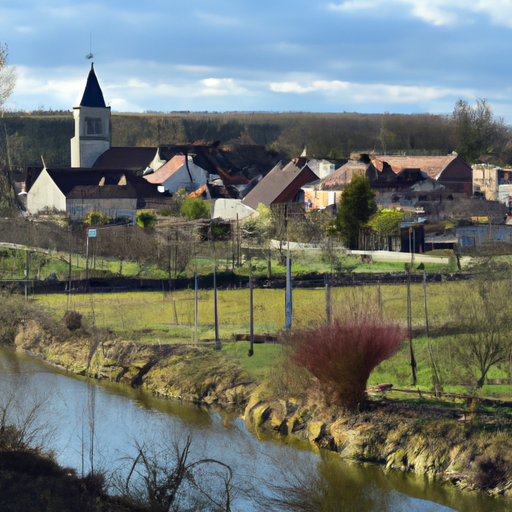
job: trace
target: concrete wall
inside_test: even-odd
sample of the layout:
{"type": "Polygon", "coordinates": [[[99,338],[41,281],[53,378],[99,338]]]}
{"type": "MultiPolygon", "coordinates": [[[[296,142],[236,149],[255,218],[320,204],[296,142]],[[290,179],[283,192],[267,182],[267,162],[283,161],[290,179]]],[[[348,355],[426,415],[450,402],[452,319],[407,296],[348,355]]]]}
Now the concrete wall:
{"type": "Polygon", "coordinates": [[[113,218],[128,217],[135,220],[136,212],[136,208],[137,198],[121,198],[93,199],[89,198],[87,199],[68,199],[66,202],[66,211],[70,214],[73,219],[83,219],[90,211],[99,211],[113,218]]]}
{"type": "Polygon", "coordinates": [[[238,214],[238,220],[243,220],[254,214],[258,214],[255,210],[248,206],[242,204],[241,200],[235,199],[217,199],[214,203],[212,218],[221,218],[225,220],[236,220],[238,214]]]}
{"type": "Polygon", "coordinates": [[[492,166],[478,164],[472,166],[473,174],[473,191],[483,193],[486,200],[498,200],[498,190],[499,168],[492,166]]]}

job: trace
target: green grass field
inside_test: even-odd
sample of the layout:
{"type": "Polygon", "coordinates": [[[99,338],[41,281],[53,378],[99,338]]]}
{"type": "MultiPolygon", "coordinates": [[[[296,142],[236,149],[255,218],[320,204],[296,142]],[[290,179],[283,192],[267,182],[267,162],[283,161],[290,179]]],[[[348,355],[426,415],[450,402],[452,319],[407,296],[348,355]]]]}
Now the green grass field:
{"type": "MultiPolygon", "coordinates": [[[[194,294],[192,289],[173,293],[151,292],[137,292],[81,295],[70,295],[69,309],[80,311],[88,323],[113,331],[119,338],[149,343],[194,343],[194,294]]],[[[270,344],[255,344],[255,356],[247,357],[249,342],[234,342],[234,334],[249,332],[249,291],[245,289],[218,291],[219,334],[223,342],[223,350],[239,356],[240,362],[249,372],[259,379],[266,376],[270,368],[281,356],[281,346],[270,344]]],[[[332,289],[332,315],[343,315],[346,308],[356,304],[371,304],[376,308],[381,303],[384,316],[406,326],[406,285],[401,285],[366,286],[337,288],[332,289]]],[[[412,311],[414,332],[419,333],[413,342],[417,362],[418,387],[425,390],[432,389],[432,368],[425,334],[425,300],[422,285],[411,285],[412,311]]],[[[255,334],[279,333],[285,324],[284,290],[256,289],[254,293],[254,312],[255,334]]],[[[472,284],[465,282],[442,282],[427,285],[427,297],[429,321],[432,331],[442,333],[442,327],[450,322],[450,304],[472,284]]],[[[325,289],[294,289],[293,326],[305,328],[325,322],[325,289]]],[[[445,391],[456,393],[468,393],[467,387],[457,384],[456,362],[452,358],[451,348],[460,335],[440,335],[432,338],[434,359],[439,368],[445,391]]],[[[391,382],[397,387],[411,387],[411,373],[408,343],[406,342],[395,356],[381,364],[372,374],[369,384],[391,382]]],[[[215,338],[213,290],[200,290],[199,298],[198,342],[202,343],[215,338]]],[[[48,310],[57,319],[61,319],[68,307],[67,295],[53,294],[35,296],[34,300],[48,310]]],[[[484,387],[483,395],[512,396],[512,387],[505,385],[484,387]]],[[[503,378],[512,375],[512,363],[491,369],[488,378],[503,378]]]]}

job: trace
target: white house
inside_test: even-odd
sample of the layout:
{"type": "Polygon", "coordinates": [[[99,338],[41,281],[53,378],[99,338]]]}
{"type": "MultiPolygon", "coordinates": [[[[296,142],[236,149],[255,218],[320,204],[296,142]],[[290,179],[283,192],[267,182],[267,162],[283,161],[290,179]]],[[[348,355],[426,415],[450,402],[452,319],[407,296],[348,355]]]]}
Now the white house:
{"type": "Polygon", "coordinates": [[[194,161],[194,154],[182,155],[178,154],[162,165],[154,172],[150,174],[146,174],[144,177],[148,182],[162,187],[173,195],[180,187],[190,192],[197,190],[208,182],[208,174],[206,170],[198,166],[194,161]]]}

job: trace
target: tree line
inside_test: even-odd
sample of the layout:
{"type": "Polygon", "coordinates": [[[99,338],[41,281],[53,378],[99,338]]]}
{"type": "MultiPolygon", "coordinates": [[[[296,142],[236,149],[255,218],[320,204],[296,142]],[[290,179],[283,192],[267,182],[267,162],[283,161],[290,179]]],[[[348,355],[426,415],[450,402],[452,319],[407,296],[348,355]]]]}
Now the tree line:
{"type": "MultiPolygon", "coordinates": [[[[455,105],[452,115],[414,114],[302,113],[212,113],[128,114],[112,114],[112,146],[151,146],[179,144],[195,141],[209,142],[219,140],[225,144],[258,144],[278,152],[285,158],[297,157],[305,149],[309,157],[338,159],[349,158],[352,152],[396,153],[442,155],[456,151],[470,163],[475,163],[483,154],[491,164],[512,165],[512,136],[510,128],[501,118],[495,116],[489,103],[483,99],[471,105],[461,100],[455,105]]],[[[41,155],[49,168],[70,166],[70,140],[74,134],[74,123],[71,113],[36,112],[5,112],[0,121],[0,166],[16,170],[28,166],[41,165],[41,155]]]]}

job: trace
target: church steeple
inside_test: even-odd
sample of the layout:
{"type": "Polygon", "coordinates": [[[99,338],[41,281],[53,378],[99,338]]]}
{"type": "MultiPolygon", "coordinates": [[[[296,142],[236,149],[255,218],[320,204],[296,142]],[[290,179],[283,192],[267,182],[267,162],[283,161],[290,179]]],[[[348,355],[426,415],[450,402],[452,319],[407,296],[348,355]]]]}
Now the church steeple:
{"type": "Polygon", "coordinates": [[[82,98],[78,106],[85,107],[89,107],[106,108],[106,106],[101,88],[100,86],[94,70],[94,63],[91,63],[91,68],[88,76],[86,85],[84,93],[82,98]]]}
{"type": "Polygon", "coordinates": [[[87,80],[84,92],[81,99],[73,109],[73,116],[75,120],[75,135],[71,140],[71,167],[92,167],[100,155],[110,148],[111,140],[111,126],[110,117],[111,113],[110,108],[106,106],[102,91],[95,73],[93,63],[91,67],[87,80]]]}

